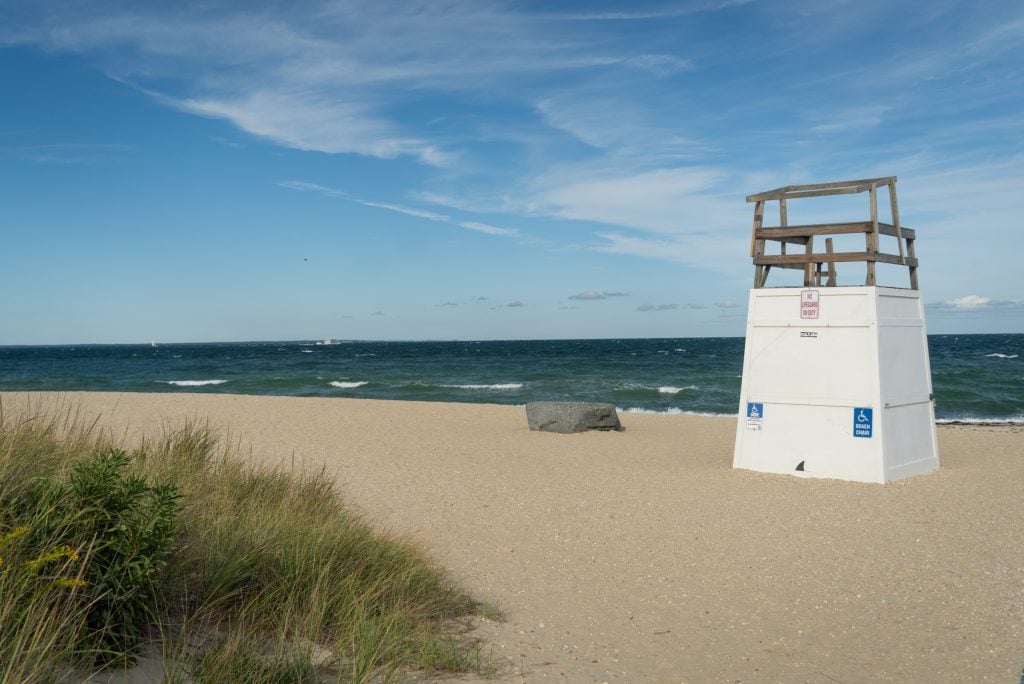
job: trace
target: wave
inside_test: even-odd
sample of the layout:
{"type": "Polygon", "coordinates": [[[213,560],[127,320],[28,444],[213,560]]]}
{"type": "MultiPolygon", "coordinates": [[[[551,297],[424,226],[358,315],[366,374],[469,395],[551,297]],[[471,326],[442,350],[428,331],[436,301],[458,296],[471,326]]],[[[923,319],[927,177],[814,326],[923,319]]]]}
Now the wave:
{"type": "Polygon", "coordinates": [[[1020,425],[1024,424],[1024,415],[1004,418],[948,418],[936,419],[936,424],[955,425],[1020,425]]]}
{"type": "Polygon", "coordinates": [[[1019,357],[1017,354],[1008,355],[1000,353],[992,353],[985,356],[989,358],[1014,359],[1019,357]]]}
{"type": "Polygon", "coordinates": [[[212,380],[181,380],[161,381],[157,381],[165,384],[169,384],[179,386],[197,386],[218,385],[226,383],[228,380],[214,379],[212,380]]]}
{"type": "Polygon", "coordinates": [[[351,389],[360,387],[368,384],[368,381],[333,381],[328,384],[334,387],[342,389],[351,389]]]}
{"type": "Polygon", "coordinates": [[[658,392],[664,394],[676,394],[685,390],[697,390],[700,388],[695,385],[689,385],[684,387],[662,386],[657,388],[658,392]]]}
{"type": "Polygon", "coordinates": [[[301,349],[300,352],[303,353],[313,353],[313,350],[309,349],[301,349]]]}
{"type": "Polygon", "coordinates": [[[707,417],[737,417],[738,413],[728,413],[708,412],[685,410],[678,408],[670,408],[661,410],[655,409],[646,409],[638,407],[624,408],[620,407],[616,409],[624,413],[635,414],[666,415],[683,415],[707,417]]]}
{"type": "Polygon", "coordinates": [[[452,389],[483,390],[517,390],[523,388],[523,383],[500,383],[498,384],[453,384],[441,385],[441,387],[452,389]]]}

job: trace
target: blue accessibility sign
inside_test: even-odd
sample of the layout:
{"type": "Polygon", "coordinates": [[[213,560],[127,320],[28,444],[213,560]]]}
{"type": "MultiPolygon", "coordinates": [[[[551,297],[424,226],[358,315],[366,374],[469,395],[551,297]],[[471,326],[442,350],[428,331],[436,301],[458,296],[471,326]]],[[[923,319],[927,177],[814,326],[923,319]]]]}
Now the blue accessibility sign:
{"type": "Polygon", "coordinates": [[[873,409],[869,408],[855,407],[853,410],[853,437],[871,438],[873,431],[873,409]]]}
{"type": "Polygon", "coordinates": [[[748,402],[746,416],[749,419],[759,420],[763,419],[764,413],[763,403],[756,403],[748,402]]]}

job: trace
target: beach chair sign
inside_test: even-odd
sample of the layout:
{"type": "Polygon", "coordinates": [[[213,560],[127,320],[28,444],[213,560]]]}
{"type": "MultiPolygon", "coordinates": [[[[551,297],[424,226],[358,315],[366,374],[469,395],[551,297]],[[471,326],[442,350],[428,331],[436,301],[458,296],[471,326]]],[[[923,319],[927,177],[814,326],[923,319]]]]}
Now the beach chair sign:
{"type": "Polygon", "coordinates": [[[853,409],[853,436],[863,438],[871,438],[873,431],[873,410],[870,408],[857,407],[853,409]]]}
{"type": "Polygon", "coordinates": [[[746,428],[750,430],[757,430],[761,429],[763,423],[764,409],[763,403],[747,402],[746,423],[746,428]]]}

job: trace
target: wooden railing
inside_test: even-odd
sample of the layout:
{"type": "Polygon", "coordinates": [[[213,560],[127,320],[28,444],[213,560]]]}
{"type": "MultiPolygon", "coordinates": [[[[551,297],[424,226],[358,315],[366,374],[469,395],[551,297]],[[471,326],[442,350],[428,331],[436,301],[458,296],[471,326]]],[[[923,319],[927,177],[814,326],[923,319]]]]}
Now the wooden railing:
{"type": "Polygon", "coordinates": [[[829,286],[837,285],[836,262],[867,262],[866,285],[876,285],[876,262],[908,266],[911,289],[918,290],[917,268],[918,264],[914,249],[915,231],[900,225],[896,191],[896,176],[821,184],[788,186],[748,196],[746,200],[755,204],[750,253],[755,267],[755,288],[764,287],[772,267],[804,270],[804,286],[811,286],[829,286]],[[788,225],[787,201],[795,199],[858,193],[869,192],[870,215],[867,221],[803,225],[788,225]],[[865,251],[834,252],[832,237],[825,237],[825,252],[814,252],[814,237],[859,234],[865,235],[865,251]],[[878,213],[878,189],[888,187],[891,223],[880,223],[878,213]],[[780,226],[766,228],[763,224],[765,206],[768,201],[779,201],[780,226]],[[899,254],[888,254],[880,251],[879,236],[896,237],[899,254]],[[768,255],[765,248],[767,240],[780,243],[781,254],[768,255]],[[787,253],[787,245],[803,246],[803,253],[787,253]]]}

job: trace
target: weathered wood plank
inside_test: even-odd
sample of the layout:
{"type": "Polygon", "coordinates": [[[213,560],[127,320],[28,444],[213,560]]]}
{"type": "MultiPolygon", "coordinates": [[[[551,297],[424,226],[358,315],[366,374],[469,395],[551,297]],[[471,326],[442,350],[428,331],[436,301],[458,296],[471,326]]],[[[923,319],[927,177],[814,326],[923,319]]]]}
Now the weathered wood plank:
{"type": "Polygon", "coordinates": [[[840,187],[830,189],[799,191],[776,191],[751,195],[747,197],[747,202],[785,199],[794,199],[812,197],[827,196],[845,194],[853,194],[867,191],[870,186],[866,185],[856,185],[858,186],[840,187]]]}
{"type": "MultiPolygon", "coordinates": [[[[863,252],[834,252],[830,253],[792,254],[788,255],[759,255],[754,258],[753,263],[757,265],[806,264],[810,263],[847,262],[864,261],[869,263],[877,262],[900,265],[900,257],[896,255],[877,253],[873,255],[863,252]]],[[[906,257],[906,265],[916,267],[918,263],[916,258],[906,257]]]]}
{"type": "MultiPolygon", "coordinates": [[[[872,225],[868,220],[858,222],[847,222],[828,224],[793,225],[785,227],[769,227],[759,229],[755,239],[777,239],[781,237],[799,237],[821,235],[831,235],[865,233],[872,232],[872,225]]],[[[897,235],[895,226],[879,222],[878,227],[879,234],[893,237],[897,235]]],[[[901,228],[904,237],[908,239],[916,239],[916,234],[912,228],[901,228]]]]}
{"type": "Polygon", "coordinates": [[[896,177],[880,177],[878,178],[861,179],[814,184],[793,185],[785,186],[771,190],[747,196],[746,201],[751,202],[766,199],[778,199],[791,193],[801,193],[807,191],[835,189],[856,186],[866,189],[872,182],[879,186],[890,185],[896,182],[896,177]]]}

